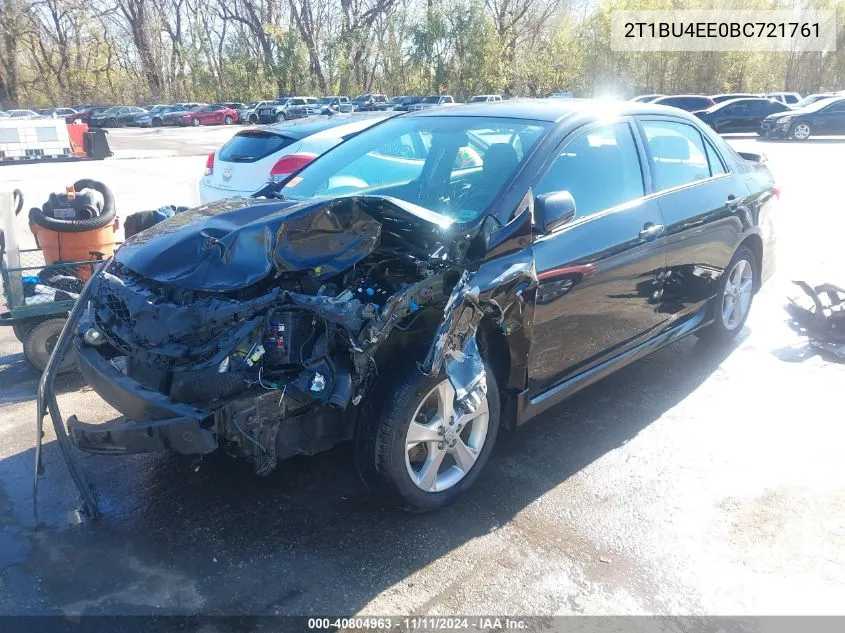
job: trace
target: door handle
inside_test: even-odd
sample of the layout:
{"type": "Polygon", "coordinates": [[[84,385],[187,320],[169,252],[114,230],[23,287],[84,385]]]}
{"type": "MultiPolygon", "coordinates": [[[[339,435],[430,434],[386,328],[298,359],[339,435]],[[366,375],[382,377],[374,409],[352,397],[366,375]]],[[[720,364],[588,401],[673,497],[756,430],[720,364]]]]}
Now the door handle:
{"type": "Polygon", "coordinates": [[[652,241],[664,232],[665,227],[661,224],[655,224],[650,222],[646,222],[643,227],[643,228],[639,233],[640,240],[648,241],[652,241]]]}
{"type": "Polygon", "coordinates": [[[737,209],[740,203],[740,199],[733,195],[729,195],[725,203],[729,210],[733,212],[737,209]]]}

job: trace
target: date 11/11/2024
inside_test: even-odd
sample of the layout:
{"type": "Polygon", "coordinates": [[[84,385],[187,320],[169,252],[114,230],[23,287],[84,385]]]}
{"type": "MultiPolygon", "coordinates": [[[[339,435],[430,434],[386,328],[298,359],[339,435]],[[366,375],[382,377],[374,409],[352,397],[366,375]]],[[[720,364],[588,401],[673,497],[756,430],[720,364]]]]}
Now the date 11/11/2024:
{"type": "Polygon", "coordinates": [[[528,630],[526,621],[518,618],[493,616],[452,617],[421,616],[396,618],[384,617],[319,618],[308,618],[308,630],[336,630],[351,631],[355,630],[378,631],[449,631],[454,630],[483,631],[501,631],[510,630],[515,631],[528,630]]]}

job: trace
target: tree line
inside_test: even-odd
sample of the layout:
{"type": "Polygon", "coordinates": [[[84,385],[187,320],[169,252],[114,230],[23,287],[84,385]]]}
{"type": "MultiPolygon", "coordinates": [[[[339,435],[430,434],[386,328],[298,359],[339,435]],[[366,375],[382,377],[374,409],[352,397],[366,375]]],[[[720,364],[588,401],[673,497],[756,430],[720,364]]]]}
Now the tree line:
{"type": "Polygon", "coordinates": [[[348,94],[383,92],[391,95],[445,92],[460,100],[478,93],[498,93],[507,96],[543,96],[555,90],[572,90],[579,96],[656,92],[665,93],[789,90],[803,93],[845,89],[845,0],[52,0],[0,0],[0,108],[101,103],[248,100],[271,98],[281,94],[348,94]],[[823,53],[623,53],[610,50],[610,17],[612,9],[789,8],[794,6],[838,11],[838,49],[823,53]]]}

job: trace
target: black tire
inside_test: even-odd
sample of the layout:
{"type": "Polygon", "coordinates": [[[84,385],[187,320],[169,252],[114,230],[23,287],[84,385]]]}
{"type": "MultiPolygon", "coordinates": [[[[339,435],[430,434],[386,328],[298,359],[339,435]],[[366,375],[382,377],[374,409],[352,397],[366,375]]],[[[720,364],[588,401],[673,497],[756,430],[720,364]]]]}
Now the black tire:
{"type": "Polygon", "coordinates": [[[742,329],[747,319],[753,304],[753,298],[757,288],[759,276],[759,263],[751,250],[745,246],[741,246],[736,252],[721,278],[719,282],[718,292],[713,300],[712,313],[713,318],[712,323],[698,333],[698,337],[706,342],[721,343],[733,340],[742,329]],[[736,324],[726,325],[722,311],[724,304],[727,284],[732,273],[741,260],[745,260],[751,269],[752,293],[747,309],[741,319],[736,324]]]}
{"type": "Polygon", "coordinates": [[[259,123],[259,119],[257,115],[251,114],[248,118],[248,122],[252,124],[257,124],[259,123]]]}
{"type": "Polygon", "coordinates": [[[441,492],[426,492],[413,482],[406,466],[406,434],[414,412],[429,392],[444,379],[442,375],[436,378],[423,375],[414,364],[405,371],[389,391],[379,391],[389,394],[363,440],[358,443],[358,465],[367,481],[402,509],[412,512],[424,512],[436,510],[450,503],[474,483],[488,460],[496,440],[500,419],[500,401],[497,383],[491,369],[485,364],[487,375],[487,401],[489,412],[487,434],[476,461],[464,476],[455,484],[441,492]]]}
{"type": "MultiPolygon", "coordinates": [[[[66,322],[66,318],[52,318],[41,322],[31,328],[27,334],[23,343],[24,356],[29,363],[42,373],[46,367],[59,336],[66,322]]],[[[63,374],[74,370],[76,366],[76,360],[72,350],[68,350],[56,373],[63,374]]]]}
{"type": "Polygon", "coordinates": [[[118,120],[114,118],[111,118],[106,121],[107,127],[118,127],[118,120]]]}
{"type": "Polygon", "coordinates": [[[152,127],[161,127],[162,125],[162,119],[158,118],[154,118],[151,122],[152,127]]]}
{"type": "Polygon", "coordinates": [[[30,319],[17,321],[12,324],[13,333],[18,340],[23,344],[29,331],[39,323],[39,319],[30,319]]]}
{"type": "Polygon", "coordinates": [[[197,117],[193,117],[191,120],[191,124],[193,127],[197,127],[200,126],[200,121],[197,117]]]}
{"type": "Polygon", "coordinates": [[[227,115],[224,120],[224,124],[226,125],[230,125],[233,124],[234,120],[233,117],[227,115]]]}
{"type": "Polygon", "coordinates": [[[276,115],[275,120],[277,122],[282,122],[288,119],[286,113],[283,112],[276,115]]]}
{"type": "Polygon", "coordinates": [[[803,121],[799,121],[794,123],[790,126],[788,134],[788,138],[799,141],[803,141],[808,139],[812,135],[813,131],[812,127],[809,122],[803,121]],[[800,138],[796,137],[795,134],[796,128],[800,127],[805,127],[808,129],[808,133],[805,135],[802,134],[800,138]]]}

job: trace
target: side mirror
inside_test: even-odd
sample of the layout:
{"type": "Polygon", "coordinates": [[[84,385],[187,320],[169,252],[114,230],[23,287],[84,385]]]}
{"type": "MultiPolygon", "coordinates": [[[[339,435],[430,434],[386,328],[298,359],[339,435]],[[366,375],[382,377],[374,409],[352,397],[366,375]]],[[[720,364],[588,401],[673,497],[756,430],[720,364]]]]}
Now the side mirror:
{"type": "Polygon", "coordinates": [[[569,222],[576,216],[576,207],[574,199],[568,190],[538,195],[535,199],[534,204],[535,225],[539,233],[549,233],[569,222]]]}

